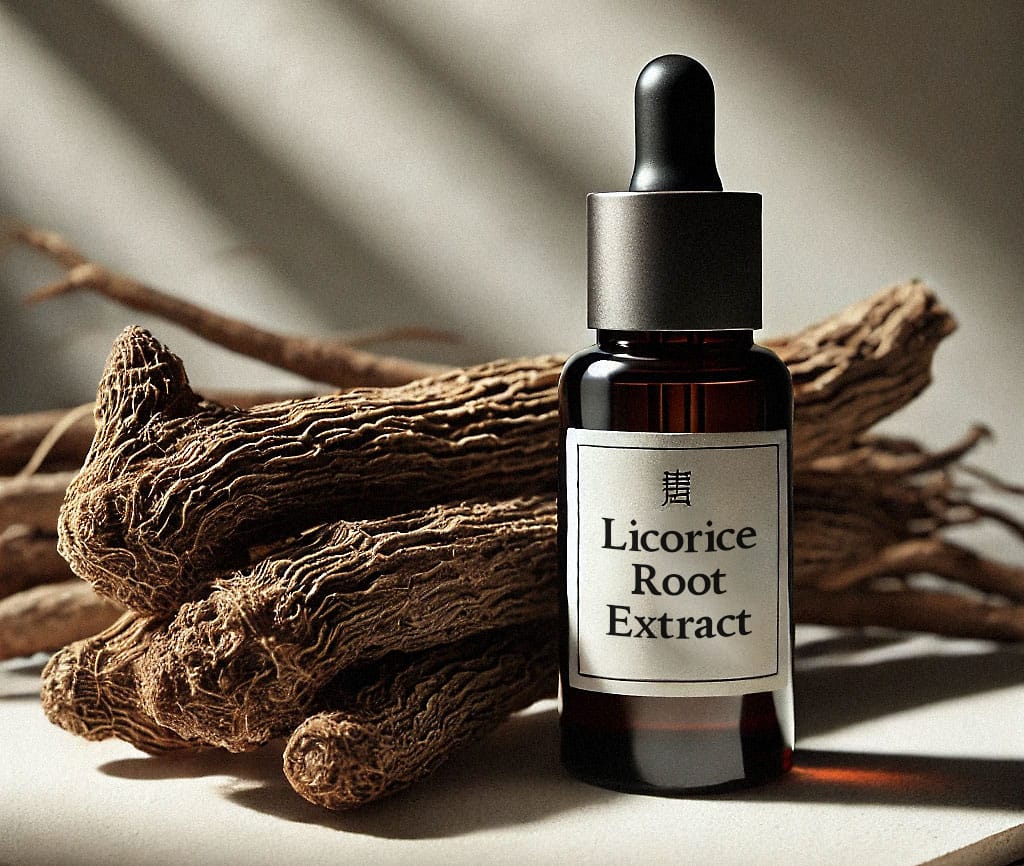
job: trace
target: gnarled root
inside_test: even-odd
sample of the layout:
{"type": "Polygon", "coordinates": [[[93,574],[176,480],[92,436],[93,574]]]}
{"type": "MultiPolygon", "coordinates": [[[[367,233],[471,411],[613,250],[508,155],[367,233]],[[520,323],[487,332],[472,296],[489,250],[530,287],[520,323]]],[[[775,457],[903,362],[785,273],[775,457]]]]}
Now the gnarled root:
{"type": "Polygon", "coordinates": [[[116,343],[99,390],[96,439],[85,467],[69,488],[60,523],[60,551],[78,574],[130,608],[149,614],[173,612],[213,571],[246,563],[250,547],[332,519],[381,515],[435,503],[482,496],[527,495],[553,491],[557,417],[555,389],[559,372],[549,359],[497,362],[392,389],[361,389],[344,394],[235,411],[203,401],[190,389],[181,361],[140,329],[128,329],[116,343]]]}
{"type": "Polygon", "coordinates": [[[486,734],[514,712],[554,693],[556,678],[555,622],[545,621],[487,633],[413,655],[401,654],[387,658],[366,678],[344,676],[320,698],[339,707],[310,716],[291,733],[284,755],[284,772],[294,790],[310,802],[334,810],[349,810],[402,790],[436,770],[458,749],[486,734]]]}
{"type": "Polygon", "coordinates": [[[392,651],[417,651],[503,626],[556,617],[558,593],[554,503],[550,498],[440,506],[378,521],[343,522],[308,532],[265,558],[256,566],[218,581],[205,598],[183,605],[164,631],[156,636],[138,666],[146,709],[158,721],[183,735],[237,751],[249,750],[289,730],[304,717],[318,690],[342,670],[378,659],[392,651]]]}
{"type": "Polygon", "coordinates": [[[43,672],[42,702],[45,713],[51,722],[68,731],[89,740],[118,738],[143,751],[154,754],[182,749],[199,748],[201,744],[184,739],[156,722],[141,709],[134,664],[149,645],[153,635],[163,624],[161,620],[126,613],[108,628],[95,636],[77,641],[62,649],[51,658],[43,672]]]}

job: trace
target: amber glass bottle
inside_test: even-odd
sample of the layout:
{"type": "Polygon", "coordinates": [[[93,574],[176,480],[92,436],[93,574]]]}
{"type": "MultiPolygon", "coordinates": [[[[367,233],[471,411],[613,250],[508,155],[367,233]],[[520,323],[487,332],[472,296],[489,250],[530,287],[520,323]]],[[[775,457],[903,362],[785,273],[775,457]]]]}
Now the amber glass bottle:
{"type": "MultiPolygon", "coordinates": [[[[563,761],[577,776],[609,787],[668,792],[765,781],[789,769],[793,739],[791,687],[726,696],[670,697],[625,695],[582,690],[568,686],[568,629],[563,629],[561,725],[563,761]]],[[[683,332],[625,332],[601,330],[597,345],[574,356],[565,368],[561,384],[562,426],[568,428],[684,434],[789,430],[792,407],[788,370],[774,354],[753,344],[751,330],[683,332]]],[[[566,545],[566,516],[561,514],[560,545],[566,545]]],[[[742,486],[753,479],[731,478],[722,481],[742,486]]]]}
{"type": "Polygon", "coordinates": [[[560,711],[562,761],[572,773],[590,782],[627,791],[677,793],[761,783],[790,769],[793,741],[791,666],[790,562],[792,386],[787,368],[773,353],[753,343],[753,329],[760,326],[760,195],[722,192],[713,155],[713,88],[704,68],[688,58],[670,55],[651,62],[637,81],[637,161],[630,192],[589,196],[589,321],[598,342],[569,359],[560,382],[561,416],[559,540],[563,573],[560,711]]]}

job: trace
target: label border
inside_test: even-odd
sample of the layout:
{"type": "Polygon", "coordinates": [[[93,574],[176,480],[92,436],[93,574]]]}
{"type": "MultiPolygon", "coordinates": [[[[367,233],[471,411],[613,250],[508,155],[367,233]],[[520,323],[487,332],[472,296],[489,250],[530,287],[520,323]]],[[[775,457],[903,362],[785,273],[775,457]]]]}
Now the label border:
{"type": "MultiPolygon", "coordinates": [[[[631,445],[605,445],[593,443],[582,443],[574,436],[575,453],[573,463],[575,487],[575,549],[573,558],[575,565],[575,639],[571,641],[571,648],[574,652],[576,669],[572,672],[577,680],[589,680],[608,683],[674,685],[712,686],[717,683],[755,683],[760,680],[778,679],[782,676],[781,663],[783,635],[782,630],[783,571],[789,568],[788,529],[785,549],[783,545],[783,523],[789,510],[787,489],[786,514],[782,512],[784,474],[783,447],[788,445],[786,431],[741,431],[737,433],[670,433],[639,431],[612,431],[572,428],[574,432],[623,433],[663,436],[719,437],[725,435],[758,436],[782,433],[782,441],[747,444],[725,444],[631,445]],[[661,452],[701,450],[732,450],[773,449],[775,458],[773,462],[776,499],[776,513],[780,515],[776,525],[775,590],[776,610],[775,633],[775,667],[773,671],[744,677],[719,677],[692,679],[676,678],[653,678],[610,676],[583,672],[580,648],[579,625],[581,621],[581,578],[582,512],[580,500],[580,451],[584,448],[615,450],[635,450],[661,452]]],[[[586,689],[585,684],[578,682],[574,687],[586,689]]],[[[787,573],[785,590],[788,598],[789,590],[787,573]]],[[[788,449],[785,456],[788,464],[788,449]]],[[[788,672],[785,678],[788,684],[788,672]]]]}

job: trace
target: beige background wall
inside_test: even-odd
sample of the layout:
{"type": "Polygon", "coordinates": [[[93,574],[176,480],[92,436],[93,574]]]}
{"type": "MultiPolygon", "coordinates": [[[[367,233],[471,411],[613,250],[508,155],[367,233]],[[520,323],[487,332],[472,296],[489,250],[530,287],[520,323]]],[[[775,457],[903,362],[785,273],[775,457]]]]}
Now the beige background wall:
{"type": "MultiPolygon", "coordinates": [[[[324,334],[373,325],[420,323],[452,328],[467,338],[462,348],[397,347],[455,363],[513,354],[571,350],[585,343],[584,194],[623,187],[631,173],[631,84],[647,59],[668,51],[691,53],[710,67],[719,93],[719,167],[728,188],[761,190],[765,203],[765,331],[784,333],[901,278],[927,278],[962,321],[960,330],[939,352],[936,386],[889,428],[945,445],[977,418],[1000,432],[978,461],[1020,478],[1024,245],[1021,241],[1024,2],[1002,2],[797,2],[632,2],[564,0],[409,2],[358,0],[74,0],[63,2],[0,1],[0,212],[61,231],[100,260],[183,295],[274,328],[324,334]]],[[[0,412],[90,400],[109,344],[124,324],[141,320],[184,357],[194,382],[283,387],[294,379],[209,348],[177,329],[85,296],[25,310],[18,295],[53,273],[20,253],[0,264],[0,412]]]]}

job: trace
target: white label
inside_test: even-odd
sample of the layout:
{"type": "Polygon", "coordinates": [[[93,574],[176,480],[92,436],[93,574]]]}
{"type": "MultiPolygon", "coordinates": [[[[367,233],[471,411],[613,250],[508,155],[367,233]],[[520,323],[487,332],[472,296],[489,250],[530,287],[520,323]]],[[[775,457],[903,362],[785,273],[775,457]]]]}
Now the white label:
{"type": "Polygon", "coordinates": [[[567,582],[569,622],[569,685],[579,689],[620,694],[675,697],[726,695],[775,690],[788,685],[790,668],[787,444],[785,431],[700,434],[655,433],[568,429],[566,442],[567,582]]]}

